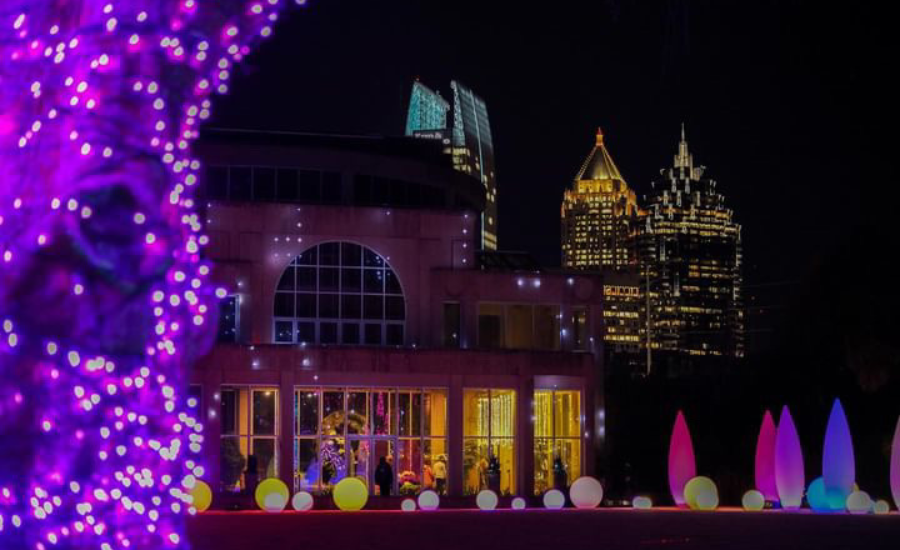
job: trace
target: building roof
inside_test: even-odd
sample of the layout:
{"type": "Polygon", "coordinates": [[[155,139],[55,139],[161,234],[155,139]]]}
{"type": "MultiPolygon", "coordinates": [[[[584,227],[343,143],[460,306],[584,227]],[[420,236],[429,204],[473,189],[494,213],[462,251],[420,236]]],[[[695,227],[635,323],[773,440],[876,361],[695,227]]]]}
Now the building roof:
{"type": "Polygon", "coordinates": [[[604,144],[604,137],[601,129],[598,128],[596,144],[575,178],[576,181],[587,180],[617,180],[625,182],[623,178],[611,157],[604,144]]]}

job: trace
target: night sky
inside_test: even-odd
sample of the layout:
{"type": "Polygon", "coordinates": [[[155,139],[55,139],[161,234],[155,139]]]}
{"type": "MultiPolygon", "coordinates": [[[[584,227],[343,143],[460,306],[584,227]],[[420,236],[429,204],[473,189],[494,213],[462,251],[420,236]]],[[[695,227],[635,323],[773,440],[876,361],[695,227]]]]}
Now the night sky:
{"type": "Polygon", "coordinates": [[[527,3],[480,0],[309,0],[307,7],[293,10],[236,79],[232,95],[219,101],[213,126],[380,135],[402,135],[409,92],[414,77],[450,96],[449,81],[455,77],[474,89],[488,104],[495,144],[499,191],[501,249],[529,251],[547,265],[559,265],[559,206],[562,194],[592,146],[597,126],[604,128],[608,148],[629,184],[642,196],[660,169],[671,164],[683,120],[695,161],[708,167],[743,226],[747,281],[754,283],[799,280],[838,244],[878,231],[894,231],[885,218],[898,186],[891,122],[896,88],[888,84],[896,63],[888,18],[877,2],[729,1],[616,1],[527,3]]]}

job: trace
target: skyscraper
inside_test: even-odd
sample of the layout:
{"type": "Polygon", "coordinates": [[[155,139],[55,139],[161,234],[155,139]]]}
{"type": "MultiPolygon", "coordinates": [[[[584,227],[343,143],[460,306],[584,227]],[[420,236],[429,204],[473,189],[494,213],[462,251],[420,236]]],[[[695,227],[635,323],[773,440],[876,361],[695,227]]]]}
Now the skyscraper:
{"type": "Polygon", "coordinates": [[[481,234],[480,245],[483,250],[495,250],[497,246],[497,191],[493,144],[489,118],[486,103],[470,89],[456,81],[451,82],[453,97],[453,113],[452,126],[448,125],[447,114],[451,105],[436,92],[416,81],[413,85],[406,125],[406,135],[417,138],[440,140],[445,144],[447,153],[452,155],[454,168],[476,179],[485,187],[486,205],[481,215],[481,234]]]}
{"type": "Polygon", "coordinates": [[[603,336],[607,351],[611,353],[638,353],[643,339],[640,318],[641,300],[634,235],[639,212],[636,196],[625,181],[605,146],[602,130],[598,129],[595,144],[576,176],[570,189],[565,190],[561,209],[562,235],[562,265],[570,269],[602,271],[604,275],[604,325],[603,336]]]}
{"type": "Polygon", "coordinates": [[[742,308],[742,261],[741,226],[735,222],[733,211],[726,206],[724,197],[717,189],[717,183],[704,175],[705,167],[694,164],[682,126],[681,140],[671,168],[661,170],[661,180],[653,182],[652,191],[646,198],[646,211],[642,214],[636,239],[640,258],[643,292],[648,295],[650,332],[648,339],[652,350],[697,356],[742,357],[744,353],[744,316],[742,308]]]}
{"type": "Polygon", "coordinates": [[[638,213],[636,194],[629,187],[619,171],[605,146],[602,130],[598,129],[595,145],[576,176],[571,188],[565,191],[561,210],[562,230],[562,265],[567,268],[595,270],[610,269],[620,271],[636,265],[636,256],[631,236],[638,213]]]}
{"type": "Polygon", "coordinates": [[[450,108],[449,103],[438,93],[432,90],[417,80],[413,84],[407,118],[405,135],[411,137],[416,136],[418,132],[437,131],[444,131],[447,127],[447,114],[450,108]]]}

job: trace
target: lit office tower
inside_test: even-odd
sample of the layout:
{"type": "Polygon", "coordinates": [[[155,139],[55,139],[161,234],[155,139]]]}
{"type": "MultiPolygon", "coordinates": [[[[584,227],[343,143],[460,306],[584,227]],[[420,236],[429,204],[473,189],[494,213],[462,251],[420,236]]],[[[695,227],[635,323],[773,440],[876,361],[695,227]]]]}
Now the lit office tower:
{"type": "Polygon", "coordinates": [[[611,269],[618,271],[635,266],[636,258],[631,236],[638,213],[636,195],[629,187],[617,168],[605,146],[603,132],[598,129],[595,146],[579,171],[571,188],[565,191],[561,209],[562,231],[562,265],[567,268],[596,270],[611,269]]]}
{"type": "Polygon", "coordinates": [[[405,135],[411,137],[416,136],[418,132],[437,131],[445,130],[447,126],[447,114],[450,108],[449,103],[437,93],[418,81],[414,81],[408,112],[405,135]]]}
{"type": "Polygon", "coordinates": [[[493,144],[486,103],[470,89],[455,81],[451,82],[453,97],[453,113],[452,126],[448,124],[447,116],[450,106],[438,93],[416,81],[413,86],[407,118],[406,136],[441,141],[445,146],[445,151],[452,155],[454,168],[478,180],[485,188],[485,208],[481,215],[481,234],[480,245],[482,249],[493,250],[497,249],[497,191],[493,144]]]}
{"type": "Polygon", "coordinates": [[[453,80],[451,85],[454,97],[453,149],[454,165],[460,170],[479,179],[486,189],[486,205],[482,217],[482,249],[493,250],[497,248],[497,192],[494,159],[493,143],[487,109],[485,102],[468,88],[453,80]]]}
{"type": "Polygon", "coordinates": [[[681,141],[672,168],[661,170],[661,180],[654,182],[651,194],[647,198],[646,211],[639,225],[638,243],[644,291],[649,291],[650,327],[650,349],[696,356],[742,357],[744,353],[744,318],[742,308],[742,263],[741,226],[734,221],[733,211],[726,206],[724,196],[717,191],[717,183],[704,175],[705,168],[694,164],[682,127],[681,141]]]}

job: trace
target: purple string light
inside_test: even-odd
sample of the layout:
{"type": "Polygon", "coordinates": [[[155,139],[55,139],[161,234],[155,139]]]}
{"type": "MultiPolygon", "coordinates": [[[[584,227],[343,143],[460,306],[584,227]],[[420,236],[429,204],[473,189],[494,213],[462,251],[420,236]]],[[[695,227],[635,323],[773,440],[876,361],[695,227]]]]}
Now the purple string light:
{"type": "Polygon", "coordinates": [[[231,73],[257,39],[269,36],[285,0],[4,0],[0,5],[0,280],[0,549],[97,548],[101,550],[185,548],[184,515],[192,512],[190,490],[205,473],[200,456],[203,433],[195,401],[187,396],[186,370],[210,346],[218,299],[225,289],[211,290],[210,267],[200,253],[207,240],[194,197],[201,166],[189,151],[201,123],[210,116],[211,94],[228,92],[231,73]]]}

